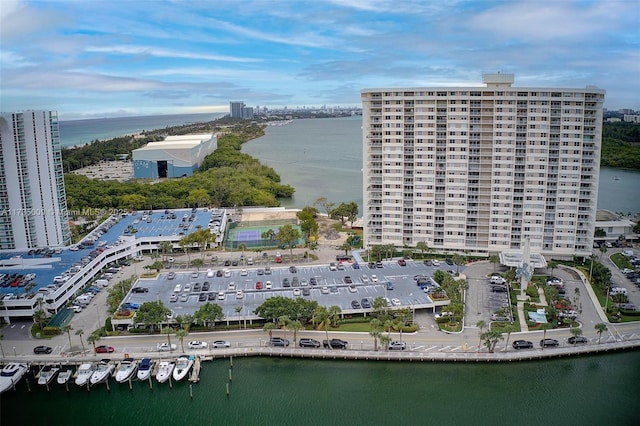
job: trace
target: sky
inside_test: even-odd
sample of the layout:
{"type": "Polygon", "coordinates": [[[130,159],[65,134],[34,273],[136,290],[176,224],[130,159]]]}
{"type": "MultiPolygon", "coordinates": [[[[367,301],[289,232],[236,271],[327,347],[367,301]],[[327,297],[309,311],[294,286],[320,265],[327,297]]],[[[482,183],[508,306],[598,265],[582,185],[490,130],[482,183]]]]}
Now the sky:
{"type": "Polygon", "coordinates": [[[210,0],[1,0],[0,5],[0,107],[1,111],[56,110],[62,120],[136,115],[229,112],[229,101],[242,101],[249,106],[283,107],[360,106],[360,91],[365,88],[451,86],[482,86],[482,73],[515,73],[515,87],[584,87],[590,84],[606,90],[605,109],[633,108],[640,111],[640,0],[536,0],[532,1],[404,0],[210,0]]]}

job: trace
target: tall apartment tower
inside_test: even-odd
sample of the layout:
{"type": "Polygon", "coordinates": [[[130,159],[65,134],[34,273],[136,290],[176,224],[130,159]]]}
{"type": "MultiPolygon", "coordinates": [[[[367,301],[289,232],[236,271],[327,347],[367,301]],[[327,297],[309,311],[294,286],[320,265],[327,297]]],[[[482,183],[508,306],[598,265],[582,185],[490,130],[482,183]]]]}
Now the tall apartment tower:
{"type": "Polygon", "coordinates": [[[57,113],[48,111],[27,111],[15,113],[0,112],[0,250],[26,250],[39,247],[68,245],[71,240],[68,218],[57,113]]]}
{"type": "Polygon", "coordinates": [[[465,252],[482,255],[522,249],[528,237],[531,251],[560,258],[591,255],[594,235],[600,160],[604,90],[591,86],[584,89],[564,88],[513,88],[514,75],[497,73],[484,75],[485,86],[473,87],[393,88],[366,89],[361,92],[363,107],[363,181],[364,247],[379,244],[414,247],[421,241],[437,251],[465,252]]]}

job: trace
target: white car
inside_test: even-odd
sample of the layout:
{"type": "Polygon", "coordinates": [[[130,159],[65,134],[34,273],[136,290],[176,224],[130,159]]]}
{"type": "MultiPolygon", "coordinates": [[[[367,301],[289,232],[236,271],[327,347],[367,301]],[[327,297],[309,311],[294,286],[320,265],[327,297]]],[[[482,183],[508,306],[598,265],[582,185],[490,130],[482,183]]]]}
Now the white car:
{"type": "Polygon", "coordinates": [[[369,279],[367,275],[362,275],[362,282],[364,283],[368,283],[369,281],[369,279]]]}
{"type": "Polygon", "coordinates": [[[400,306],[401,304],[400,300],[396,298],[395,298],[391,300],[392,304],[395,306],[400,306]]]}
{"type": "Polygon", "coordinates": [[[180,297],[180,301],[183,302],[187,302],[189,298],[189,295],[187,293],[183,293],[180,297]]]}
{"type": "Polygon", "coordinates": [[[323,286],[321,289],[321,293],[324,294],[329,294],[329,290],[328,286],[323,286]]]}
{"type": "Polygon", "coordinates": [[[242,299],[244,296],[243,290],[237,290],[236,293],[236,299],[242,299]]]}
{"type": "Polygon", "coordinates": [[[440,266],[440,261],[436,259],[435,259],[431,260],[432,267],[433,266],[440,266]]]}
{"type": "Polygon", "coordinates": [[[296,296],[300,296],[301,292],[300,294],[300,290],[299,288],[295,288],[293,291],[293,295],[296,296]]]}
{"type": "Polygon", "coordinates": [[[193,278],[198,278],[199,274],[197,271],[195,272],[193,272],[191,276],[193,278]]]}
{"type": "Polygon", "coordinates": [[[240,273],[241,276],[247,276],[248,274],[248,273],[247,269],[242,269],[240,273]]]}
{"type": "Polygon", "coordinates": [[[378,281],[378,279],[376,275],[371,275],[371,282],[373,283],[377,283],[378,281]]]}
{"type": "Polygon", "coordinates": [[[173,351],[177,349],[177,345],[176,344],[172,344],[170,345],[167,343],[162,343],[157,345],[157,350],[160,351],[173,351]]]}
{"type": "Polygon", "coordinates": [[[225,300],[225,292],[223,291],[219,291],[217,295],[217,299],[220,300],[225,300]]]}
{"type": "Polygon", "coordinates": [[[215,348],[229,348],[230,346],[230,342],[222,340],[217,340],[212,343],[212,347],[215,348]]]}
{"type": "Polygon", "coordinates": [[[199,341],[192,341],[188,343],[188,347],[191,349],[206,349],[208,346],[207,342],[199,341]]]}
{"type": "Polygon", "coordinates": [[[235,289],[235,284],[234,282],[230,282],[228,285],[228,290],[230,291],[234,291],[235,289]]]}
{"type": "Polygon", "coordinates": [[[230,277],[231,275],[231,271],[227,269],[225,269],[224,272],[224,277],[230,277]]]}
{"type": "Polygon", "coordinates": [[[265,286],[266,289],[270,289],[272,288],[272,284],[271,281],[266,281],[265,286]]]}

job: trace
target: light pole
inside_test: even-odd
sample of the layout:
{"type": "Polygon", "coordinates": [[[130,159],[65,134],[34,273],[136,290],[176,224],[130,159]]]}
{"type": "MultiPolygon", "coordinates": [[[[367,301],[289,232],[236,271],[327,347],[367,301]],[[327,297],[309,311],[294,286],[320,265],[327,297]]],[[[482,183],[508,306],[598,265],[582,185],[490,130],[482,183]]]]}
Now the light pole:
{"type": "Polygon", "coordinates": [[[412,309],[412,324],[415,324],[415,310],[414,306],[413,299],[412,300],[413,293],[410,293],[410,302],[412,309]]]}
{"type": "Polygon", "coordinates": [[[96,309],[98,320],[98,328],[100,329],[102,328],[100,315],[98,306],[96,305],[98,304],[94,304],[94,306],[96,309]]]}

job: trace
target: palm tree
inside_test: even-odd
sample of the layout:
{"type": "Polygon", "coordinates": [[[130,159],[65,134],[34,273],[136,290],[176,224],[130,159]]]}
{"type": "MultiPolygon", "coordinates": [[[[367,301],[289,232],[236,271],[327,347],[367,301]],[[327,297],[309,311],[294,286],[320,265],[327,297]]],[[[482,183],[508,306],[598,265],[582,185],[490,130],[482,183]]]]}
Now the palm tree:
{"type": "Polygon", "coordinates": [[[511,333],[517,331],[517,330],[514,324],[510,324],[505,327],[505,332],[507,333],[507,337],[505,347],[505,351],[508,347],[510,336],[511,333]]]}
{"type": "Polygon", "coordinates": [[[559,266],[559,263],[556,261],[555,261],[552,260],[547,263],[547,268],[550,269],[551,273],[551,275],[553,275],[553,271],[559,266]]]}
{"type": "Polygon", "coordinates": [[[93,345],[94,351],[95,353],[96,347],[96,342],[100,340],[101,336],[100,335],[100,330],[97,330],[93,332],[87,337],[87,342],[93,345]]]}
{"type": "Polygon", "coordinates": [[[570,332],[574,338],[579,336],[583,334],[583,332],[581,328],[579,327],[571,327],[570,330],[570,332]]]}
{"type": "Polygon", "coordinates": [[[263,330],[268,332],[269,336],[269,340],[271,341],[272,337],[272,333],[275,328],[276,328],[276,324],[273,322],[268,322],[264,325],[263,330]]]}
{"type": "Polygon", "coordinates": [[[166,255],[167,253],[171,253],[173,248],[173,244],[171,242],[167,241],[163,241],[158,244],[158,248],[161,250],[162,254],[162,262],[166,261],[166,255]]]}
{"type": "Polygon", "coordinates": [[[381,321],[377,318],[375,318],[370,321],[370,329],[369,333],[374,339],[374,350],[378,352],[378,339],[380,338],[382,330],[382,325],[381,321]]]}
{"type": "Polygon", "coordinates": [[[340,307],[336,305],[333,305],[329,307],[328,312],[328,317],[331,325],[335,327],[338,325],[338,321],[342,312],[340,307]]]}
{"type": "Polygon", "coordinates": [[[240,312],[241,312],[243,308],[242,305],[240,305],[235,307],[235,311],[238,315],[238,324],[240,329],[241,327],[241,322],[239,316],[240,318],[240,312]]]}
{"type": "Polygon", "coordinates": [[[84,342],[83,344],[82,335],[84,334],[84,330],[83,329],[79,329],[74,333],[79,336],[80,336],[80,340],[82,348],[83,356],[85,352],[84,342]]]}
{"type": "Polygon", "coordinates": [[[290,320],[289,316],[285,315],[283,315],[277,318],[278,327],[284,330],[284,337],[286,340],[286,334],[290,320]]]}
{"type": "MultiPolygon", "coordinates": [[[[328,309],[324,306],[320,306],[314,310],[312,319],[313,323],[317,325],[318,328],[323,328],[325,332],[327,342],[329,339],[328,330],[330,319],[329,313],[328,309]]],[[[331,345],[329,345],[329,348],[332,349],[331,345]]]]}
{"type": "Polygon", "coordinates": [[[496,345],[498,341],[503,339],[502,333],[496,330],[489,330],[481,335],[481,339],[485,342],[485,346],[489,349],[489,353],[493,353],[496,345]]]}
{"type": "Polygon", "coordinates": [[[421,251],[421,258],[424,259],[424,253],[425,251],[429,251],[429,248],[426,242],[424,241],[420,241],[416,243],[416,249],[421,251]]]}
{"type": "Polygon", "coordinates": [[[493,254],[488,257],[489,262],[493,264],[493,272],[497,271],[496,270],[496,266],[500,261],[499,255],[493,254]]]}
{"type": "Polygon", "coordinates": [[[403,308],[396,311],[396,325],[399,331],[400,335],[400,341],[402,341],[402,337],[403,329],[406,324],[407,320],[411,317],[411,313],[408,308],[403,308]]]}
{"type": "Polygon", "coordinates": [[[181,327],[176,330],[175,335],[180,339],[181,347],[183,353],[185,352],[184,347],[184,338],[189,334],[187,330],[181,327]]]}
{"type": "Polygon", "coordinates": [[[479,341],[478,348],[479,348],[482,342],[482,338],[484,327],[487,325],[485,321],[484,320],[480,320],[476,322],[476,327],[479,328],[479,341]]]}
{"type": "Polygon", "coordinates": [[[340,250],[344,250],[345,252],[345,256],[349,254],[348,253],[351,249],[352,247],[350,243],[348,242],[344,242],[339,248],[340,250]]]}
{"type": "Polygon", "coordinates": [[[297,340],[297,333],[302,327],[302,323],[298,320],[293,320],[289,322],[289,326],[293,331],[293,338],[294,346],[297,340]]]}
{"type": "Polygon", "coordinates": [[[204,265],[204,263],[203,259],[199,258],[193,259],[195,260],[191,262],[191,265],[197,268],[198,272],[200,270],[198,269],[204,265]]]}
{"type": "Polygon", "coordinates": [[[68,324],[62,328],[62,331],[67,333],[70,347],[69,350],[70,353],[72,350],[72,346],[70,334],[71,329],[72,329],[70,325],[68,324]]]}
{"type": "Polygon", "coordinates": [[[238,250],[239,248],[242,252],[242,260],[243,266],[245,263],[245,258],[244,253],[247,247],[246,244],[242,243],[238,245],[238,250]]]}
{"type": "Polygon", "coordinates": [[[598,323],[594,326],[599,336],[598,344],[600,344],[602,333],[603,333],[609,329],[605,323],[598,323]]]}
{"type": "Polygon", "coordinates": [[[171,352],[171,343],[170,336],[172,332],[173,331],[171,327],[168,326],[162,330],[162,333],[167,335],[169,348],[171,352]]]}
{"type": "MultiPolygon", "coordinates": [[[[546,334],[547,330],[553,328],[551,324],[549,323],[544,323],[540,325],[540,327],[543,331],[543,340],[547,339],[546,338],[546,334]]],[[[544,349],[545,345],[543,345],[545,344],[541,345],[542,350],[544,349]]]]}

